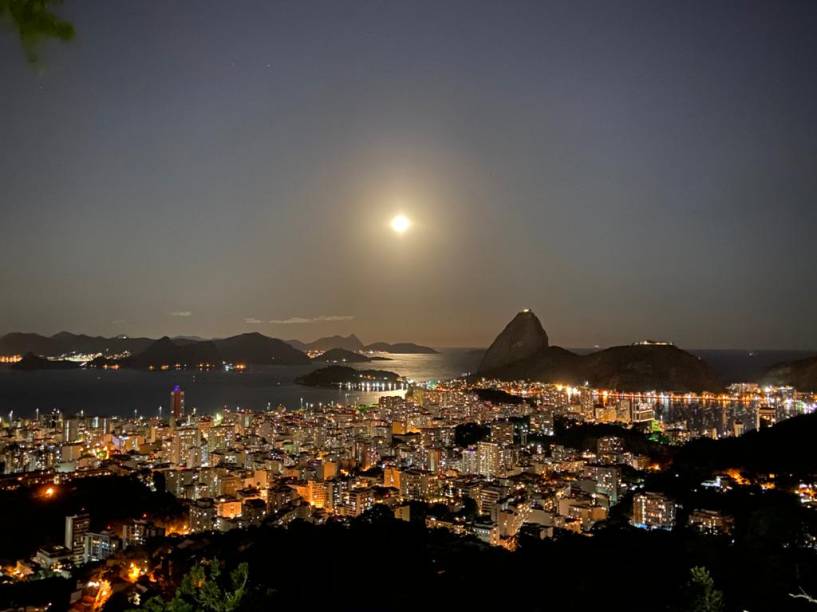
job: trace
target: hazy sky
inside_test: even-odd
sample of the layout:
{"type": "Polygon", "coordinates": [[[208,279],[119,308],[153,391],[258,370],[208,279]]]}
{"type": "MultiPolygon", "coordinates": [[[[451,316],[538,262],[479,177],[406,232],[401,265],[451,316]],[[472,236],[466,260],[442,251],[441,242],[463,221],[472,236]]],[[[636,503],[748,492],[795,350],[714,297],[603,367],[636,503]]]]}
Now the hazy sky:
{"type": "Polygon", "coordinates": [[[0,29],[0,331],[224,335],[253,329],[276,337],[310,339],[331,333],[355,332],[365,340],[410,340],[438,345],[485,346],[520,307],[532,306],[555,343],[570,346],[608,345],[648,337],[668,338],[686,347],[817,348],[817,1],[532,1],[164,1],[66,0],[61,12],[77,27],[76,41],[43,47],[44,66],[31,68],[10,31],[0,29]],[[402,210],[415,224],[402,238],[388,229],[389,218],[402,210]]]}

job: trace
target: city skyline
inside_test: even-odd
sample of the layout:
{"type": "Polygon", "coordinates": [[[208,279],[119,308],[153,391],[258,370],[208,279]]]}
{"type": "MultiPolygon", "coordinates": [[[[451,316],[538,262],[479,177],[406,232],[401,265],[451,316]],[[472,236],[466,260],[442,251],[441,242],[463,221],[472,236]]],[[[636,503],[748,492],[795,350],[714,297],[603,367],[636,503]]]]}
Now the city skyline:
{"type": "MultiPolygon", "coordinates": [[[[370,566],[366,573],[381,572],[349,609],[359,609],[361,601],[391,602],[393,579],[412,570],[423,589],[410,589],[398,609],[416,609],[448,597],[461,601],[475,593],[476,609],[497,589],[470,589],[438,579],[441,574],[465,570],[470,578],[481,564],[467,563],[472,554],[493,561],[487,577],[503,572],[512,583],[528,581],[527,572],[553,585],[547,601],[559,602],[559,587],[569,582],[582,593],[568,595],[577,609],[594,609],[609,603],[609,590],[598,587],[611,577],[626,588],[639,568],[638,594],[628,605],[636,610],[669,609],[681,577],[709,571],[699,563],[710,564],[726,588],[716,596],[761,609],[786,609],[786,593],[808,581],[805,554],[813,554],[811,518],[817,506],[809,441],[814,435],[817,394],[788,386],[732,385],[721,394],[628,392],[536,382],[462,378],[385,393],[369,406],[332,402],[257,410],[227,407],[210,415],[183,409],[184,389],[173,387],[171,404],[181,397],[179,408],[155,415],[94,415],[50,410],[31,417],[0,417],[0,498],[16,502],[3,504],[4,553],[16,562],[2,566],[5,594],[44,578],[76,584],[71,611],[119,610],[124,599],[137,608],[174,590],[162,585],[214,557],[228,567],[242,567],[248,592],[237,595],[230,609],[260,609],[256,601],[303,600],[303,580],[312,587],[314,559],[330,562],[340,554],[351,574],[342,581],[330,581],[320,597],[338,605],[368,559],[382,553],[385,536],[390,554],[412,568],[395,570],[393,558],[370,566]],[[781,547],[773,567],[785,569],[786,583],[765,580],[768,553],[758,545],[781,547]],[[348,545],[321,544],[333,534],[348,534],[348,545]],[[609,557],[612,537],[616,564],[598,564],[598,557],[609,557]],[[721,577],[727,572],[742,577],[737,589],[721,577]],[[792,520],[795,529],[763,529],[792,520]],[[269,570],[278,564],[298,582],[269,570]],[[523,557],[489,554],[493,547],[523,557]],[[367,529],[376,529],[375,541],[367,540],[367,529]],[[672,561],[686,572],[667,571],[672,561]],[[409,532],[411,546],[399,538],[409,532]],[[361,561],[348,562],[355,550],[361,561]]],[[[28,600],[51,609],[69,597],[46,587],[29,590],[28,600]]],[[[193,600],[204,588],[187,591],[182,585],[176,595],[193,600]]],[[[544,597],[521,589],[532,605],[544,597]]],[[[192,609],[223,609],[200,601],[192,609]]],[[[695,594],[694,585],[685,585],[684,598],[695,594]]]]}
{"type": "Polygon", "coordinates": [[[487,346],[497,326],[524,306],[536,310],[556,345],[579,347],[608,346],[659,337],[689,348],[817,349],[810,245],[817,223],[815,80],[817,10],[812,3],[574,3],[413,3],[247,2],[242,12],[219,3],[161,5],[67,2],[58,11],[77,28],[73,42],[43,44],[40,66],[31,68],[13,35],[0,36],[0,80],[11,85],[0,101],[0,139],[9,155],[0,168],[0,256],[8,263],[0,271],[0,332],[226,336],[251,330],[286,340],[355,333],[369,341],[412,341],[435,346],[487,346]]]}

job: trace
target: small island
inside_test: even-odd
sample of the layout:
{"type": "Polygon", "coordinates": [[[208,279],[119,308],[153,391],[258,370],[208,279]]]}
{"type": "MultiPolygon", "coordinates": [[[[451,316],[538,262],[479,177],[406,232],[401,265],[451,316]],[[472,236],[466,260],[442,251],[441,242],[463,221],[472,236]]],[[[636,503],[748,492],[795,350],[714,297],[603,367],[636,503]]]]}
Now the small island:
{"type": "Polygon", "coordinates": [[[295,379],[296,383],[307,386],[320,387],[334,387],[349,384],[356,385],[370,383],[397,383],[401,381],[401,377],[397,373],[380,370],[360,370],[346,366],[333,365],[318,369],[295,379]]]}

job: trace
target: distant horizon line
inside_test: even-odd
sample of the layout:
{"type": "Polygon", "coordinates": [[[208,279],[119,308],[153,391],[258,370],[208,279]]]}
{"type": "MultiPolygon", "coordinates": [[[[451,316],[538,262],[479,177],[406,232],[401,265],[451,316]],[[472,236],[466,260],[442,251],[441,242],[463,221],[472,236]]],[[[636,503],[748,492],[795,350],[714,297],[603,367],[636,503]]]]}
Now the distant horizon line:
{"type": "MultiPolygon", "coordinates": [[[[0,333],[0,338],[13,334],[37,335],[46,338],[50,338],[62,334],[110,339],[119,338],[138,338],[156,341],[164,337],[172,339],[183,339],[205,341],[221,340],[232,337],[249,334],[258,334],[287,343],[292,342],[298,342],[308,344],[331,337],[338,337],[347,338],[354,336],[360,340],[359,335],[353,332],[348,334],[335,333],[317,337],[313,340],[302,340],[298,338],[286,338],[269,335],[257,330],[250,330],[222,336],[202,336],[195,334],[178,334],[174,335],[164,334],[158,336],[146,335],[136,335],[120,333],[109,336],[101,334],[93,334],[78,332],[72,332],[64,329],[52,334],[30,331],[12,331],[0,333]]],[[[713,347],[694,347],[686,348],[670,341],[670,345],[688,352],[702,351],[765,352],[817,353],[817,348],[807,349],[801,348],[713,347]]],[[[381,342],[389,344],[410,343],[427,346],[437,349],[482,350],[487,350],[491,344],[482,346],[476,345],[451,345],[422,342],[411,340],[378,340],[366,343],[361,340],[364,346],[381,342]]],[[[557,346],[572,351],[584,351],[595,352],[621,346],[634,346],[637,342],[602,345],[584,346],[570,346],[550,343],[549,346],[557,346]]]]}

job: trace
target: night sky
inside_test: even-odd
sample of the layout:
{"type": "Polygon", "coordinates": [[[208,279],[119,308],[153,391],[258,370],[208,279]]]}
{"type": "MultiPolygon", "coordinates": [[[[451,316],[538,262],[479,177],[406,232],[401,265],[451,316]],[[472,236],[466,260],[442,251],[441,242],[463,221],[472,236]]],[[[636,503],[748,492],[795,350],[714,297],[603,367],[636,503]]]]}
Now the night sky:
{"type": "Polygon", "coordinates": [[[251,330],[286,339],[355,332],[366,342],[410,340],[440,346],[485,346],[519,308],[533,307],[555,343],[567,346],[611,345],[647,337],[667,339],[689,348],[817,348],[817,1],[493,1],[170,1],[66,0],[60,11],[77,28],[74,42],[44,44],[39,65],[29,65],[12,31],[0,28],[0,330],[104,334],[221,336],[251,330]],[[402,237],[389,230],[389,220],[402,211],[414,224],[402,237]]]}

